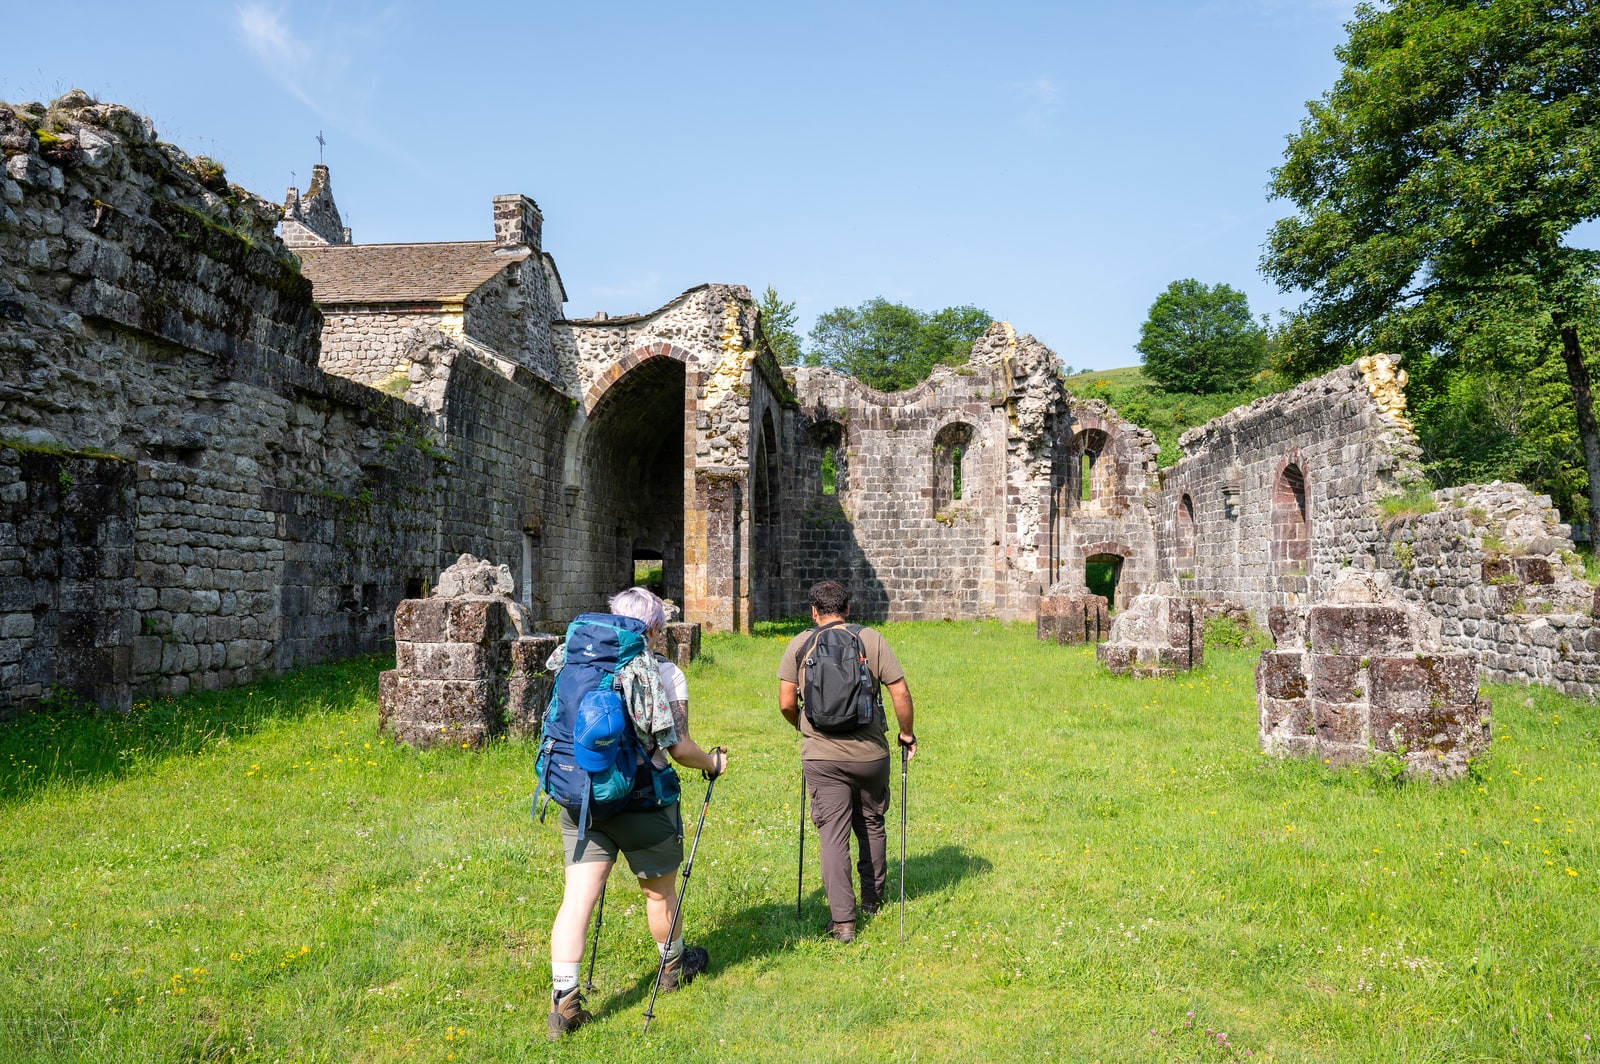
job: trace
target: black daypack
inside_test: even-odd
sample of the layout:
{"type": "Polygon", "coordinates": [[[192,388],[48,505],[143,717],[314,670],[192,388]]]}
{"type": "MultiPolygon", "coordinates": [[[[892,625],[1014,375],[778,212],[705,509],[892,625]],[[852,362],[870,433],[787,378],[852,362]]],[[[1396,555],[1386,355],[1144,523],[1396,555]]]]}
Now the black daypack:
{"type": "Polygon", "coordinates": [[[864,646],[859,636],[861,626],[834,623],[817,629],[802,656],[805,672],[802,705],[807,719],[816,731],[826,733],[848,733],[873,723],[879,706],[876,687],[868,667],[864,646]]]}

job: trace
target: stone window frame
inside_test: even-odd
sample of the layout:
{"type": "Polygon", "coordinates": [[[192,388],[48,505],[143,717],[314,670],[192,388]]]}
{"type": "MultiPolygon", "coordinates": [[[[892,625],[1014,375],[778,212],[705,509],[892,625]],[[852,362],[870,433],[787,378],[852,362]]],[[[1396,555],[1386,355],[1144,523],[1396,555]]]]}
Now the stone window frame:
{"type": "Polygon", "coordinates": [[[1312,481],[1307,472],[1308,463],[1300,450],[1295,448],[1286,453],[1276,464],[1268,495],[1268,542],[1272,576],[1278,579],[1301,579],[1309,577],[1314,524],[1312,517],[1312,481]],[[1304,544],[1303,557],[1285,554],[1284,542],[1279,533],[1280,504],[1284,501],[1279,486],[1289,482],[1289,472],[1292,468],[1300,483],[1300,490],[1296,495],[1296,505],[1303,534],[1298,540],[1304,544]]]}
{"type": "Polygon", "coordinates": [[[1106,478],[1110,475],[1101,463],[1108,456],[1116,441],[1116,435],[1106,428],[1096,425],[1080,427],[1074,431],[1068,467],[1068,475],[1071,485],[1068,495],[1070,500],[1081,506],[1103,504],[1107,493],[1106,478]]]}
{"type": "Polygon", "coordinates": [[[979,441],[978,427],[970,422],[957,420],[943,424],[933,435],[930,450],[932,462],[932,493],[933,515],[936,520],[957,510],[970,508],[973,504],[971,453],[979,441]]]}
{"type": "MultiPolygon", "coordinates": [[[[1123,575],[1135,552],[1130,546],[1120,541],[1101,541],[1092,543],[1083,544],[1076,557],[1076,568],[1079,573],[1085,573],[1087,564],[1093,556],[1116,556],[1121,559],[1113,599],[1125,602],[1131,600],[1133,594],[1123,588],[1123,575]]],[[[1108,608],[1117,609],[1117,601],[1108,601],[1108,608]]]]}
{"type": "Polygon", "coordinates": [[[1186,482],[1178,487],[1172,518],[1172,552],[1173,574],[1180,582],[1186,578],[1193,578],[1198,556],[1197,526],[1192,490],[1186,482]]]}
{"type": "Polygon", "coordinates": [[[836,500],[846,494],[848,483],[848,464],[847,460],[848,434],[845,423],[832,417],[820,417],[810,422],[805,433],[806,444],[815,451],[815,461],[807,463],[803,475],[808,486],[807,494],[815,498],[830,497],[836,500]],[[829,447],[833,449],[835,473],[833,492],[826,491],[823,472],[823,464],[829,447]]]}

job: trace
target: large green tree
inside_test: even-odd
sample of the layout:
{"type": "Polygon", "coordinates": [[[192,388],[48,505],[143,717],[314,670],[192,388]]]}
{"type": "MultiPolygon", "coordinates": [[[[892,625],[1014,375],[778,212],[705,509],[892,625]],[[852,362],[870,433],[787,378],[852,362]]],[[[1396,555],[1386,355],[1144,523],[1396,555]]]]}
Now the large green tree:
{"type": "Polygon", "coordinates": [[[1221,282],[1211,287],[1192,278],[1172,282],[1151,307],[1136,348],[1142,355],[1146,375],[1168,390],[1204,394],[1241,389],[1265,363],[1267,346],[1265,330],[1252,319],[1246,295],[1221,282]]]}
{"type": "Polygon", "coordinates": [[[1349,39],[1336,53],[1345,66],[1334,88],[1313,103],[1271,181],[1270,192],[1293,202],[1299,213],[1277,223],[1270,234],[1262,269],[1285,290],[1302,289],[1309,295],[1285,336],[1285,365],[1300,373],[1315,372],[1368,350],[1409,351],[1492,369],[1506,365],[1495,349],[1496,338],[1514,334],[1559,357],[1565,368],[1587,475],[1587,505],[1592,528],[1600,528],[1600,445],[1580,331],[1595,315],[1600,256],[1566,242],[1574,226],[1600,216],[1600,4],[1587,0],[1398,0],[1382,8],[1362,3],[1348,25],[1349,39]]]}
{"type": "Polygon", "coordinates": [[[925,379],[936,365],[957,365],[967,360],[972,346],[993,321],[988,313],[974,306],[950,307],[930,314],[879,298],[866,301],[857,307],[838,307],[821,314],[809,334],[810,344],[802,357],[803,364],[826,367],[849,375],[881,391],[891,392],[909,389],[925,379]]]}

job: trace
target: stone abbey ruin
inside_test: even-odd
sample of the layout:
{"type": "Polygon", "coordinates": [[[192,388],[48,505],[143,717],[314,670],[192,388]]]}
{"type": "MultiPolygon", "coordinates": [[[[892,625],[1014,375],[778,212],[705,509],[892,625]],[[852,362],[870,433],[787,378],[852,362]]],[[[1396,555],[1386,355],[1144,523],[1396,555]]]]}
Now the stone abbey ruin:
{"type": "MultiPolygon", "coordinates": [[[[1325,657],[1465,655],[1491,679],[1528,679],[1589,697],[1600,683],[1600,636],[1567,530],[1547,500],[1507,483],[1445,490],[1433,512],[1383,518],[1378,503],[1421,477],[1394,364],[1380,355],[1250,404],[1185,434],[1178,464],[1158,469],[1152,435],[1064,386],[1054,352],[996,322],[960,368],[941,368],[915,389],[887,395],[825,370],[779,366],[744,286],[700,284],[651,313],[571,319],[537,204],[521,194],[494,197],[492,239],[363,246],[343,227],[325,166],[280,208],[227,181],[221,167],[161,142],[148,118],[74,91],[52,103],[0,107],[0,712],[29,708],[57,686],[114,707],[134,697],[232,685],[297,665],[388,648],[398,603],[424,598],[441,571],[463,553],[509,565],[520,610],[538,630],[553,630],[631,580],[638,561],[659,562],[662,593],[707,631],[804,613],[808,584],[827,575],[850,580],[858,619],[1000,618],[1107,635],[1104,609],[1086,601],[1086,565],[1110,567],[1113,611],[1152,591],[1191,605],[1149,613],[1168,620],[1241,609],[1280,638],[1263,694],[1263,741],[1287,749],[1394,743],[1328,709],[1360,703],[1370,718],[1401,667],[1361,665],[1338,700],[1324,696],[1325,657]],[[1380,573],[1392,607],[1428,616],[1428,641],[1359,651],[1362,637],[1318,635],[1341,572],[1380,573]]],[[[1444,679],[1404,677],[1413,710],[1456,712],[1471,701],[1454,657],[1444,679]]]]}

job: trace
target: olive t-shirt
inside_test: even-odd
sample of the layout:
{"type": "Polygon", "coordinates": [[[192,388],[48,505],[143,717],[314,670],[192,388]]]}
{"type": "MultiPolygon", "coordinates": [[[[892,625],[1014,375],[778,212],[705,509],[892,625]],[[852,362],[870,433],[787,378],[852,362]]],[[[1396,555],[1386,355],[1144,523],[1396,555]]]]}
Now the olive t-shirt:
{"type": "MultiPolygon", "coordinates": [[[[802,759],[853,762],[873,761],[888,755],[886,709],[879,708],[872,723],[844,733],[820,733],[813,728],[802,708],[799,719],[802,742],[802,759]]],[[[858,632],[867,660],[868,669],[880,694],[882,685],[891,684],[904,679],[904,672],[894,654],[882,636],[873,629],[864,627],[858,632]]],[[[796,684],[802,697],[804,692],[804,668],[802,657],[817,629],[813,628],[796,635],[786,647],[778,671],[778,679],[796,684]]]]}

